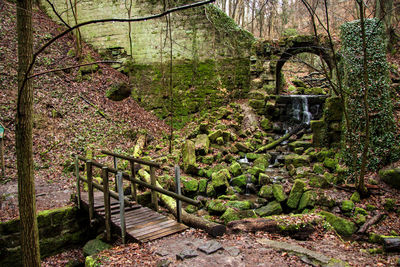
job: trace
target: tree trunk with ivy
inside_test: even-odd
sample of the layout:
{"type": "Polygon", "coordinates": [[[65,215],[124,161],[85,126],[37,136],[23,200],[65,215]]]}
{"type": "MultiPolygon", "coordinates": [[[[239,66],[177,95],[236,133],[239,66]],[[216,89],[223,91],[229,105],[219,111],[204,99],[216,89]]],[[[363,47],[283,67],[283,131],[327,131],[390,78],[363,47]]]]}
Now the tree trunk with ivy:
{"type": "MultiPolygon", "coordinates": [[[[342,60],[344,84],[344,89],[346,97],[346,108],[348,113],[349,121],[344,133],[343,148],[343,159],[352,172],[357,183],[359,192],[365,195],[364,177],[367,171],[374,171],[389,163],[394,155],[392,149],[396,144],[393,110],[390,94],[389,76],[384,39],[384,32],[382,26],[377,19],[366,19],[362,16],[362,20],[355,21],[343,24],[341,28],[342,50],[342,60]]],[[[359,1],[361,7],[360,14],[363,13],[362,1],[359,1]]]]}
{"type": "Polygon", "coordinates": [[[33,165],[32,140],[32,124],[33,102],[33,88],[31,80],[26,79],[30,74],[29,67],[32,61],[33,47],[32,8],[32,0],[19,0],[17,3],[17,18],[18,52],[18,94],[16,124],[16,148],[17,160],[18,182],[18,193],[20,220],[20,232],[22,256],[22,265],[31,267],[40,266],[39,238],[37,222],[33,165]]]}

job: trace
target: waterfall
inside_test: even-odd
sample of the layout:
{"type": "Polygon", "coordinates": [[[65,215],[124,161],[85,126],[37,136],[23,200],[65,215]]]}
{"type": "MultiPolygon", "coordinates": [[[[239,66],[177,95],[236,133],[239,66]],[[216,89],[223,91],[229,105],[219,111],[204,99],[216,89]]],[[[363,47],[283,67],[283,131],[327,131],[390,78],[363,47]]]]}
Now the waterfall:
{"type": "Polygon", "coordinates": [[[292,118],[298,122],[309,125],[311,120],[311,114],[309,110],[307,97],[304,95],[291,95],[292,103],[292,118]]]}

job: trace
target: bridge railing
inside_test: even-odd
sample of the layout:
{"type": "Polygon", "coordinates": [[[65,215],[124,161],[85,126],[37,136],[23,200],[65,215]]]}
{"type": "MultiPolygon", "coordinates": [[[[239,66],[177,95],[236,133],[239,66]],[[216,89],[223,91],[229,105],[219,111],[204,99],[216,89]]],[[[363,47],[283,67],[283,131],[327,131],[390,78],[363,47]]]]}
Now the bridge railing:
{"type": "Polygon", "coordinates": [[[99,190],[104,193],[105,222],[106,230],[106,239],[111,241],[111,216],[110,199],[111,197],[119,201],[120,209],[121,235],[123,243],[125,243],[125,235],[126,231],[125,218],[125,205],[130,205],[133,203],[128,198],[124,196],[123,184],[123,180],[128,180],[131,184],[131,194],[133,199],[137,201],[137,184],[151,190],[152,200],[152,206],[158,211],[158,203],[157,192],[171,197],[177,200],[177,220],[180,222],[181,207],[180,200],[193,205],[199,205],[199,201],[197,201],[179,194],[166,190],[157,186],[156,183],[155,169],[161,166],[157,163],[143,160],[126,156],[120,155],[110,152],[102,151],[103,154],[113,156],[115,163],[117,158],[118,158],[130,161],[131,175],[115,168],[104,165],[94,160],[87,159],[80,156],[75,156],[75,171],[77,194],[78,206],[80,209],[81,197],[81,181],[86,182],[88,186],[89,218],[91,223],[93,223],[94,217],[94,188],[99,190]],[[135,178],[135,163],[139,163],[150,167],[151,184],[145,182],[135,178]],[[116,175],[117,193],[109,189],[109,174],[112,173],[116,175]],[[93,179],[93,168],[97,168],[101,169],[101,177],[103,181],[103,185],[96,183],[93,179]],[[86,178],[80,176],[79,161],[85,162],[86,178]]]}

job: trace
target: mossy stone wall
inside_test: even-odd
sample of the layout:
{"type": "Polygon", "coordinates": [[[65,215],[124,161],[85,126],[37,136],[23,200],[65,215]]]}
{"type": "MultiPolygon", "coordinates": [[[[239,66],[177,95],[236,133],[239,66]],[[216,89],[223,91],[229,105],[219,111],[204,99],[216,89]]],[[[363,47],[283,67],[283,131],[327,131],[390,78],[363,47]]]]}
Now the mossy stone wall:
{"type": "MultiPolygon", "coordinates": [[[[88,240],[89,233],[88,228],[89,227],[87,214],[80,211],[75,207],[67,207],[39,212],[37,217],[38,221],[40,244],[40,253],[42,258],[55,254],[71,246],[82,244],[88,240]]],[[[4,222],[0,222],[0,266],[22,266],[21,257],[19,219],[17,219],[4,222]]]]}
{"type": "MultiPolygon", "coordinates": [[[[175,126],[180,126],[189,120],[189,115],[201,109],[217,107],[233,98],[244,96],[249,91],[249,65],[250,51],[254,38],[250,33],[242,29],[229,17],[215,5],[208,5],[172,13],[170,21],[172,39],[168,34],[168,25],[166,17],[142,22],[132,22],[132,54],[130,50],[128,23],[118,23],[96,24],[80,28],[84,40],[93,46],[106,58],[121,60],[122,64],[113,66],[130,76],[130,80],[133,87],[133,95],[147,110],[153,110],[161,118],[166,118],[171,111],[171,95],[169,87],[171,52],[172,50],[172,72],[173,88],[172,92],[174,117],[178,119],[174,122],[175,126]]],[[[78,22],[108,18],[128,18],[128,12],[125,5],[126,1],[89,0],[78,2],[78,22]]],[[[162,12],[163,8],[162,1],[142,0],[132,0],[132,10],[131,17],[141,17],[162,12]]],[[[60,0],[51,1],[65,20],[71,25],[75,24],[70,10],[68,1],[60,0]]],[[[53,19],[58,20],[47,3],[42,0],[41,4],[46,11],[53,19]]],[[[171,6],[177,6],[190,3],[195,1],[176,1],[171,1],[171,6]]]]}

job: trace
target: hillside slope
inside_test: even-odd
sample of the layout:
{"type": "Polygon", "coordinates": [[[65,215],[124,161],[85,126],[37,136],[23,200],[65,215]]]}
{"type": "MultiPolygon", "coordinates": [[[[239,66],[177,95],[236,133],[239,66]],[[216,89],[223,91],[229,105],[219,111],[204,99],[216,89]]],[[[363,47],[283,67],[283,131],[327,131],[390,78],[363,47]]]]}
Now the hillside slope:
{"type": "MultiPolygon", "coordinates": [[[[138,104],[130,98],[117,102],[111,101],[105,97],[105,92],[110,86],[128,80],[125,76],[106,65],[100,63],[98,71],[82,76],[78,68],[45,74],[34,79],[34,129],[33,142],[35,175],[38,210],[63,206],[67,203],[72,192],[74,179],[70,173],[66,174],[62,171],[65,164],[72,160],[73,154],[83,154],[85,150],[96,150],[105,149],[123,152],[128,152],[135,143],[135,136],[137,132],[144,131],[155,137],[159,137],[168,130],[166,125],[151,114],[140,108],[138,104]],[[101,116],[93,106],[88,104],[84,99],[96,106],[106,115],[107,119],[101,116]]],[[[1,221],[17,216],[17,186],[15,140],[14,136],[17,90],[17,62],[16,21],[16,8],[14,4],[6,1],[0,4],[0,122],[6,127],[5,152],[6,177],[0,181],[0,217],[1,221]]],[[[73,46],[73,37],[69,35],[59,40],[40,55],[33,73],[39,73],[54,69],[63,68],[79,64],[75,58],[68,53],[73,46]]],[[[62,31],[63,27],[55,23],[39,10],[35,10],[33,15],[35,51],[49,39],[62,31]]],[[[84,44],[84,54],[96,60],[100,60],[98,55],[84,44]]]]}

